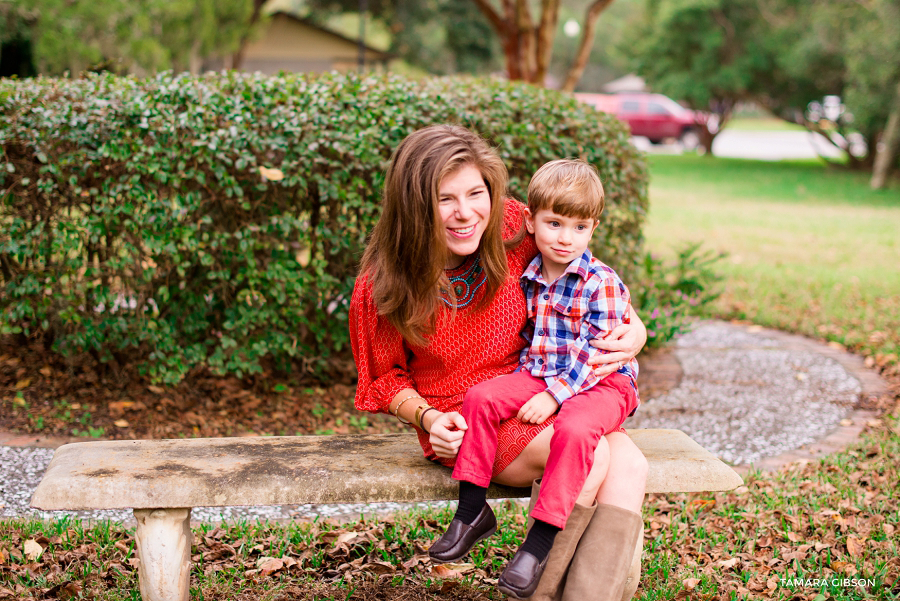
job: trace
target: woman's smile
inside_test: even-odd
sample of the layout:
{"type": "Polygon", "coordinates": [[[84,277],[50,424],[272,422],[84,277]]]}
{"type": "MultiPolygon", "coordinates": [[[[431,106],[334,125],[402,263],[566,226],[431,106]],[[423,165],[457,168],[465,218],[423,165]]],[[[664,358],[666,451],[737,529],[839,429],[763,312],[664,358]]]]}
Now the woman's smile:
{"type": "Polygon", "coordinates": [[[470,255],[477,251],[490,217],[491,201],[487,185],[480,170],[472,165],[465,165],[456,171],[445,176],[439,186],[439,213],[446,232],[445,238],[449,255],[446,267],[451,268],[457,267],[470,255]]]}
{"type": "Polygon", "coordinates": [[[462,238],[470,236],[475,230],[475,224],[462,228],[448,228],[452,233],[458,237],[462,238]]]}

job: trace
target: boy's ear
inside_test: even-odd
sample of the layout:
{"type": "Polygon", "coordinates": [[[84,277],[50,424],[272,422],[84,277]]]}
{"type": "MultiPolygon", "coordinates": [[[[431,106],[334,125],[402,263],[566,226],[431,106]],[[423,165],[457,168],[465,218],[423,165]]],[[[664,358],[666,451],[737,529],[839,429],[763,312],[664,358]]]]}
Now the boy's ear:
{"type": "Polygon", "coordinates": [[[535,233],[534,226],[534,216],[528,207],[525,207],[524,210],[525,222],[525,226],[528,233],[533,235],[535,233]]]}
{"type": "Polygon", "coordinates": [[[599,224],[599,219],[595,220],[595,221],[591,231],[591,235],[593,235],[594,232],[599,224]]]}

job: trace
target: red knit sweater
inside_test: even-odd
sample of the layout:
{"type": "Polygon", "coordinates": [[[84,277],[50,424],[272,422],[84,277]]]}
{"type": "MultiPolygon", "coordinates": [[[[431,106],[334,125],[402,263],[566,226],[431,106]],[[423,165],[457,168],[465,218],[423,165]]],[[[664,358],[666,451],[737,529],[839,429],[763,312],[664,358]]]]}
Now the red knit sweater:
{"type": "MultiPolygon", "coordinates": [[[[526,342],[520,335],[527,319],[524,295],[519,284],[519,278],[525,266],[538,254],[533,237],[527,234],[522,243],[507,252],[509,276],[490,303],[482,311],[475,308],[484,292],[483,287],[476,292],[471,303],[457,310],[455,318],[445,305],[439,314],[435,332],[426,338],[429,343],[423,347],[409,345],[387,320],[378,314],[372,295],[372,287],[365,273],[357,279],[350,307],[350,331],[352,348],[359,375],[355,404],[358,409],[373,412],[387,412],[389,404],[398,392],[406,388],[414,389],[436,409],[446,412],[460,410],[465,393],[470,387],[483,381],[512,372],[518,365],[520,352],[526,342]]],[[[525,424],[516,419],[510,420],[500,428],[498,453],[494,468],[495,475],[504,469],[540,431],[555,421],[555,415],[540,425],[525,424]]],[[[522,204],[513,200],[506,200],[504,239],[512,238],[523,226],[522,204]]],[[[416,429],[426,457],[451,466],[453,461],[437,459],[428,440],[428,434],[416,429]]],[[[464,274],[476,258],[472,255],[460,267],[446,272],[449,277],[464,274]]]]}

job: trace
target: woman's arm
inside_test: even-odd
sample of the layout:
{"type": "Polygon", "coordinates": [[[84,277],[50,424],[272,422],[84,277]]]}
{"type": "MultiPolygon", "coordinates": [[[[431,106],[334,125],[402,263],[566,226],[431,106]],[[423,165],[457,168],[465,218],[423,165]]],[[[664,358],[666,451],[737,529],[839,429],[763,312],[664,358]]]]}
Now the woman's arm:
{"type": "Polygon", "coordinates": [[[595,354],[588,359],[588,364],[596,366],[594,372],[597,376],[603,377],[618,370],[621,362],[626,362],[635,357],[647,341],[647,331],[645,326],[635,310],[631,307],[631,323],[618,326],[611,331],[605,338],[591,340],[590,344],[595,348],[608,352],[595,354]]]}
{"type": "MultiPolygon", "coordinates": [[[[430,434],[429,441],[436,455],[443,458],[454,458],[457,454],[467,427],[465,420],[458,412],[450,412],[444,413],[437,409],[433,409],[418,414],[423,429],[430,434]]],[[[420,426],[416,421],[417,411],[421,407],[427,407],[427,403],[414,389],[406,388],[395,395],[389,405],[389,411],[401,421],[420,426]]]]}

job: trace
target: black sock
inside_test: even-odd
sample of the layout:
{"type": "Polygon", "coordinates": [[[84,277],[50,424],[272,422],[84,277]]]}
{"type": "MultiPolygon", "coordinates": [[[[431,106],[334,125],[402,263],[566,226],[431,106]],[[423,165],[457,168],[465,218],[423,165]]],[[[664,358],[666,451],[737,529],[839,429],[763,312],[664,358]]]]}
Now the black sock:
{"type": "Polygon", "coordinates": [[[540,520],[535,519],[520,550],[529,552],[541,562],[548,555],[552,547],[555,537],[562,530],[557,527],[540,520]]]}
{"type": "Polygon", "coordinates": [[[470,525],[475,519],[481,511],[486,503],[486,498],[487,488],[478,486],[472,483],[465,481],[460,481],[459,496],[459,504],[454,518],[460,520],[465,524],[470,525]]]}

